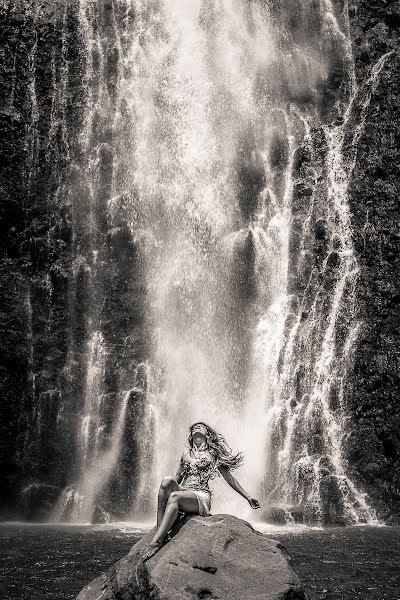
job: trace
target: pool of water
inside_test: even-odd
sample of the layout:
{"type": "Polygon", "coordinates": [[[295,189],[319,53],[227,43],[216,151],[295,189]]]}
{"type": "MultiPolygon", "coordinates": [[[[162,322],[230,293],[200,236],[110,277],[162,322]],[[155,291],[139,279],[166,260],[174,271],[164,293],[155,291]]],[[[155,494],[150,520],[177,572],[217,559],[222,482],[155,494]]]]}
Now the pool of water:
{"type": "Polygon", "coordinates": [[[290,553],[292,566],[299,576],[310,599],[315,600],[400,600],[400,527],[352,527],[347,528],[274,533],[270,536],[282,542],[290,553]]]}
{"type": "MultiPolygon", "coordinates": [[[[87,583],[125,555],[143,533],[143,528],[130,524],[103,526],[84,525],[80,526],[40,525],[13,523],[0,524],[0,587],[2,600],[72,600],[87,583]]],[[[358,527],[322,530],[299,527],[295,529],[285,528],[269,528],[265,530],[267,535],[282,542],[286,547],[291,557],[292,565],[302,581],[310,600],[400,600],[400,527],[358,527]]]]}

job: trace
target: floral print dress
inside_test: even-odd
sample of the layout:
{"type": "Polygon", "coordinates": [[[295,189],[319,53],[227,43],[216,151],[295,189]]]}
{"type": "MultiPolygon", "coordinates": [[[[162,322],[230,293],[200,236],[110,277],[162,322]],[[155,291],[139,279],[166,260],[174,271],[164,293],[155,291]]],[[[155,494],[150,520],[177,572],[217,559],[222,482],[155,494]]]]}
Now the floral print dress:
{"type": "Polygon", "coordinates": [[[181,489],[193,491],[197,496],[200,515],[205,516],[209,514],[211,507],[211,501],[212,493],[208,486],[209,480],[221,475],[218,469],[219,460],[207,447],[198,449],[194,447],[189,449],[185,449],[181,457],[179,473],[183,477],[180,485],[181,489]]]}

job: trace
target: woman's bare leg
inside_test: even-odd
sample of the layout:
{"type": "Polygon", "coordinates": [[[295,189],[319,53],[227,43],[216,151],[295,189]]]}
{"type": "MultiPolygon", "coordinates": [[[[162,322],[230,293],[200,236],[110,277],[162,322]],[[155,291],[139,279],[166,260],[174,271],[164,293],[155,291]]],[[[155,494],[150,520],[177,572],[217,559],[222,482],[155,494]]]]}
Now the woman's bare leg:
{"type": "Polygon", "coordinates": [[[165,476],[160,485],[158,496],[157,522],[157,531],[160,526],[169,497],[172,492],[180,490],[180,486],[179,485],[174,478],[170,476],[165,476]]]}
{"type": "Polygon", "coordinates": [[[198,502],[197,497],[192,491],[186,490],[188,491],[174,491],[170,493],[161,523],[155,535],[143,555],[143,560],[146,560],[155,554],[162,546],[165,536],[174,523],[176,519],[179,510],[186,513],[198,514],[198,502]]]}

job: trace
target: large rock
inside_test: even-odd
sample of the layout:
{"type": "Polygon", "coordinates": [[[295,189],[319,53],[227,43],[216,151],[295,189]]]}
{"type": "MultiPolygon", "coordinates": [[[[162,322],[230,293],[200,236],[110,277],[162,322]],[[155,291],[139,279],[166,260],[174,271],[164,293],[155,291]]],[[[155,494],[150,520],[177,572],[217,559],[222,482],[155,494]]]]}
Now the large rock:
{"type": "Polygon", "coordinates": [[[145,562],[141,560],[140,553],[148,544],[154,533],[154,529],[150,531],[130,550],[129,554],[114,565],[105,573],[93,581],[80,592],[76,600],[146,600],[150,599],[175,600],[204,599],[213,600],[307,600],[300,581],[291,567],[285,549],[279,542],[267,538],[262,534],[254,530],[250,524],[231,515],[220,514],[208,517],[185,517],[175,525],[171,533],[172,539],[155,555],[145,562]]]}

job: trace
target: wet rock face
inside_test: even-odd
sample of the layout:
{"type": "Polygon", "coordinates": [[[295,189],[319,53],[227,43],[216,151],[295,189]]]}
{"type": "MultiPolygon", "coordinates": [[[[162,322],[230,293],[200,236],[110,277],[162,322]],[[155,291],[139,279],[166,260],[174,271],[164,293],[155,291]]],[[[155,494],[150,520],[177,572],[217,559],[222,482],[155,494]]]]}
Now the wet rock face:
{"type": "MultiPolygon", "coordinates": [[[[88,159],[82,140],[90,90],[87,78],[87,57],[84,51],[84,33],[79,22],[79,1],[58,0],[39,4],[30,2],[2,3],[0,14],[4,47],[0,72],[1,91],[0,132],[2,147],[2,166],[0,174],[1,206],[0,319],[2,354],[0,369],[0,457],[4,480],[0,506],[2,516],[45,520],[61,489],[78,476],[77,437],[88,379],[88,345],[96,321],[102,320],[107,354],[102,401],[105,413],[118,403],[121,391],[134,388],[133,373],[145,355],[146,338],[143,334],[143,290],[141,258],[128,230],[114,227],[107,213],[114,153],[109,126],[99,117],[94,120],[93,131],[98,187],[89,189],[85,171],[88,159]],[[98,199],[97,208],[91,215],[91,193],[98,199]]],[[[107,68],[110,97],[113,93],[113,55],[107,68]]],[[[113,414],[106,416],[102,443],[106,445],[113,414]]],[[[108,3],[99,17],[99,26],[107,27],[108,3]]]]}
{"type": "Polygon", "coordinates": [[[2,361],[0,424],[2,471],[4,479],[3,514],[26,514],[29,518],[42,517],[55,488],[62,482],[64,468],[69,467],[69,457],[62,450],[72,442],[67,429],[57,417],[59,404],[64,402],[66,418],[70,413],[73,426],[74,407],[65,403],[69,383],[64,381],[63,368],[66,359],[69,331],[69,304],[68,281],[71,269],[71,214],[68,198],[61,194],[57,199],[56,192],[67,170],[68,155],[73,155],[83,110],[80,79],[82,67],[77,49],[81,42],[73,7],[66,11],[66,21],[61,20],[59,8],[66,9],[67,2],[52,2],[53,10],[40,12],[36,23],[24,3],[2,3],[1,14],[4,63],[0,74],[1,100],[0,129],[3,159],[0,180],[2,202],[0,290],[2,311],[0,317],[2,361]],[[66,85],[63,99],[58,94],[67,59],[71,70],[71,77],[66,85]],[[40,507],[39,490],[46,490],[40,507]]]}
{"type": "Polygon", "coordinates": [[[146,547],[154,533],[154,529],[149,532],[130,550],[129,554],[92,582],[79,593],[76,600],[94,600],[100,597],[104,600],[162,598],[166,600],[176,600],[189,598],[223,600],[249,600],[255,598],[266,600],[280,599],[305,600],[306,596],[301,586],[299,579],[290,566],[286,552],[281,544],[255,531],[247,522],[229,515],[216,515],[211,517],[192,517],[173,527],[171,540],[155,555],[145,563],[141,561],[139,553],[146,547]]]}
{"type": "MultiPolygon", "coordinates": [[[[0,13],[4,43],[4,66],[0,69],[2,166],[0,175],[1,207],[0,322],[2,357],[0,368],[0,453],[3,477],[1,515],[45,519],[60,489],[73,481],[80,467],[74,458],[87,377],[87,350],[91,332],[101,320],[106,356],[102,398],[105,425],[103,444],[107,443],[114,410],[120,391],[134,388],[133,372],[148,355],[143,257],[125,220],[107,215],[116,152],[111,128],[99,111],[91,123],[92,156],[86,156],[81,141],[90,89],[99,78],[99,72],[87,83],[83,35],[78,22],[78,0],[41,3],[36,18],[32,18],[32,2],[3,3],[0,13]],[[92,181],[97,206],[90,217],[91,192],[84,166],[90,163],[98,169],[92,181]]],[[[360,270],[357,283],[358,319],[361,323],[353,370],[348,375],[343,401],[350,418],[343,442],[349,469],[383,517],[400,518],[399,438],[400,414],[398,407],[399,290],[398,185],[399,69],[398,54],[392,54],[382,70],[359,141],[355,166],[349,188],[353,238],[360,270]]],[[[314,157],[306,145],[297,149],[294,159],[295,186],[292,208],[293,220],[290,241],[289,292],[299,299],[307,288],[310,301],[301,314],[301,328],[307,322],[322,266],[326,264],[325,291],[329,294],[341,264],[341,247],[328,248],[329,228],[324,214],[317,211],[306,249],[301,247],[301,233],[315,185],[319,199],[325,197],[320,189],[324,174],[319,161],[326,151],[319,131],[312,131],[313,140],[321,139],[314,157]]],[[[370,69],[384,53],[398,48],[399,3],[352,1],[349,8],[357,80],[361,88],[369,77],[370,69]]],[[[135,422],[143,417],[144,398],[138,389],[130,395],[119,470],[109,482],[104,505],[112,514],[115,498],[127,493],[116,514],[122,518],[132,505],[137,474],[131,467],[137,452],[151,455],[141,442],[135,422]]],[[[250,350],[247,338],[252,316],[245,309],[255,296],[254,241],[250,233],[237,249],[233,282],[237,301],[233,305],[241,351],[232,356],[233,371],[245,381],[250,350]]],[[[253,219],[265,180],[253,139],[243,139],[238,149],[236,184],[241,218],[245,224],[253,219]]],[[[330,80],[320,82],[318,109],[323,123],[332,121],[337,100],[348,101],[340,48],[324,46],[330,80]]],[[[106,47],[105,86],[112,107],[116,84],[118,55],[109,18],[119,3],[103,2],[96,23],[106,47]]],[[[330,468],[324,467],[321,484],[325,524],[339,523],[343,509],[330,468]]],[[[318,30],[321,16],[316,7],[313,25],[299,21],[297,1],[275,7],[297,40],[318,30]]],[[[279,175],[289,158],[282,124],[278,124],[270,146],[270,160],[277,191],[283,185],[279,175]]],[[[292,403],[296,407],[307,394],[306,377],[299,367],[292,403]]],[[[308,453],[322,454],[325,450],[316,419],[308,453]]],[[[286,90],[284,96],[301,104],[313,101],[299,83],[299,88],[286,90]]],[[[337,410],[342,399],[333,387],[330,399],[332,410],[337,410]]],[[[290,511],[295,520],[309,518],[298,506],[290,511]]],[[[95,72],[101,58],[95,47],[91,56],[95,72]]]]}
{"type": "Polygon", "coordinates": [[[61,489],[56,486],[45,484],[37,484],[33,483],[22,489],[20,503],[21,501],[24,516],[29,521],[41,520],[45,521],[48,515],[55,503],[61,491],[61,489]]]}
{"type": "Polygon", "coordinates": [[[400,365],[398,348],[400,343],[398,274],[400,270],[399,236],[400,160],[398,141],[400,122],[399,14],[399,2],[351,2],[350,11],[357,74],[361,85],[367,78],[372,65],[386,52],[395,51],[388,58],[382,71],[376,91],[372,97],[365,127],[359,140],[357,157],[349,191],[355,248],[360,268],[358,287],[358,317],[363,324],[360,332],[354,367],[346,391],[346,402],[351,418],[351,430],[345,442],[348,460],[355,475],[363,485],[383,518],[398,520],[400,516],[400,473],[399,469],[400,447],[400,417],[398,398],[400,365]]]}
{"type": "Polygon", "coordinates": [[[261,520],[268,523],[280,525],[298,523],[309,525],[313,525],[317,522],[324,526],[330,527],[335,526],[351,525],[352,523],[346,512],[339,481],[336,475],[331,473],[329,469],[321,467],[320,471],[319,492],[321,500],[320,504],[317,506],[311,502],[303,501],[296,505],[288,506],[284,507],[280,506],[270,506],[261,512],[261,520]]]}

